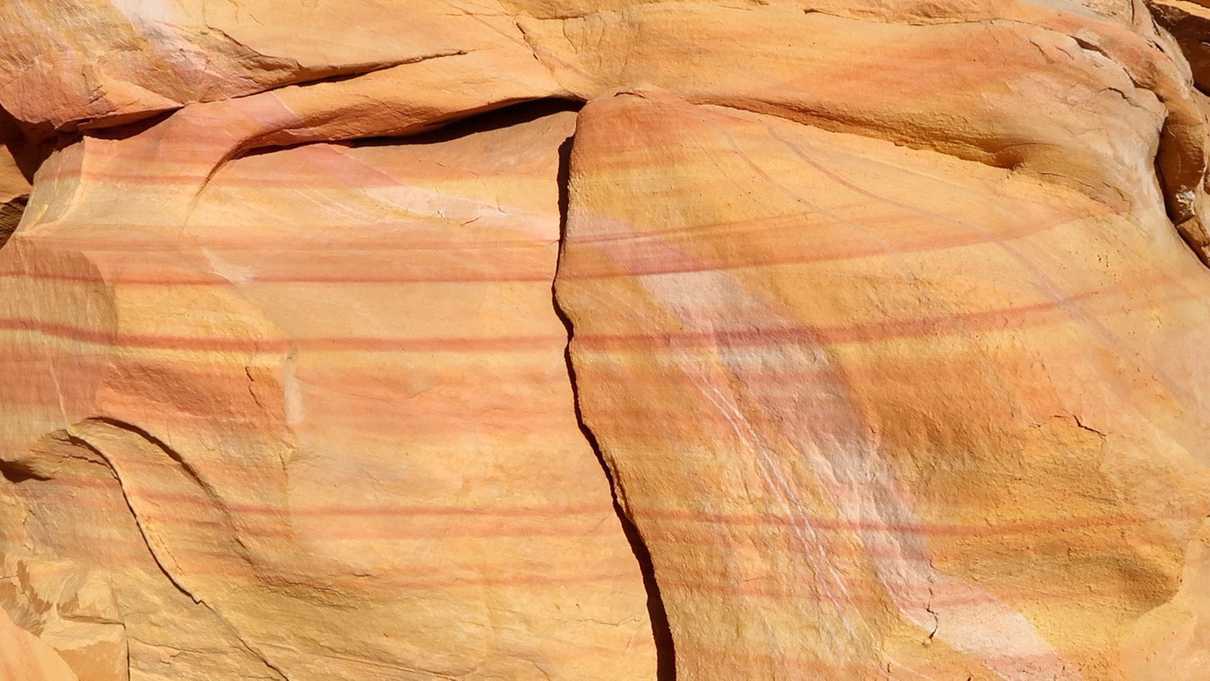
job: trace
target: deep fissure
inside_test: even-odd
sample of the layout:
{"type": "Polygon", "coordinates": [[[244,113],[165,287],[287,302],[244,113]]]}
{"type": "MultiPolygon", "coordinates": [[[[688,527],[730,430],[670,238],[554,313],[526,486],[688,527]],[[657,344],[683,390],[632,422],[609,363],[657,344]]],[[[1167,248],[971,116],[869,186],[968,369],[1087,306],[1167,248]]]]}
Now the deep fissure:
{"type": "Polygon", "coordinates": [[[676,681],[675,645],[651,555],[637,526],[621,506],[614,472],[609,465],[596,435],[585,421],[580,400],[580,393],[571,348],[574,337],[574,323],[559,303],[556,287],[567,242],[567,222],[569,213],[570,157],[575,136],[567,139],[559,148],[558,194],[559,214],[559,246],[558,261],[551,291],[552,307],[567,331],[567,344],[564,350],[564,359],[573,398],[573,408],[578,427],[593,451],[609,485],[613,508],[640,569],[647,596],[647,608],[657,655],[657,681],[676,681]]]}
{"type": "MultiPolygon", "coordinates": [[[[552,309],[565,327],[567,339],[563,357],[572,394],[572,404],[578,428],[592,450],[609,487],[613,509],[639,568],[646,595],[646,605],[656,652],[656,681],[676,681],[676,671],[674,643],[652,558],[639,529],[619,502],[616,474],[606,460],[598,438],[585,421],[580,400],[580,392],[571,351],[574,326],[569,316],[559,303],[555,290],[559,267],[556,263],[556,272],[551,284],[552,309]]],[[[581,102],[551,98],[523,102],[448,121],[429,129],[405,136],[369,137],[339,142],[349,146],[416,145],[439,143],[483,131],[506,127],[563,111],[577,111],[581,102]]],[[[558,189],[558,257],[561,262],[566,243],[569,206],[570,154],[575,136],[564,141],[559,148],[559,160],[556,180],[558,189]]],[[[132,136],[166,120],[170,113],[122,126],[116,126],[89,133],[95,136],[116,139],[132,136]]],[[[26,203],[26,197],[19,197],[0,207],[0,246],[11,236],[12,230],[4,231],[10,213],[16,214],[10,225],[15,229],[26,203]]],[[[0,466],[0,471],[10,483],[38,477],[19,465],[0,466]]],[[[241,156],[254,155],[280,150],[280,145],[243,151],[241,156]]],[[[148,436],[132,426],[115,422],[110,425],[148,436]]]]}

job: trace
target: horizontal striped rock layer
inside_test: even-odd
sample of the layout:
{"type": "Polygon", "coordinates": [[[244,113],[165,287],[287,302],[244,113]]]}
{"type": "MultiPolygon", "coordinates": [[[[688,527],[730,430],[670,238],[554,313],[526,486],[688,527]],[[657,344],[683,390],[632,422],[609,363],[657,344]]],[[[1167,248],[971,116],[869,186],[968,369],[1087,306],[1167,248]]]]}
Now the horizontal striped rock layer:
{"type": "Polygon", "coordinates": [[[1210,486],[1204,455],[1207,366],[1190,340],[1210,334],[1210,279],[1166,223],[1137,219],[1070,191],[993,168],[853,135],[826,132],[767,116],[678,100],[625,96],[589,104],[581,114],[571,165],[571,201],[557,300],[575,326],[571,352],[584,416],[617,479],[619,497],[651,552],[682,669],[689,678],[869,678],[1140,679],[1187,663],[1191,649],[1165,657],[1157,629],[1190,625],[1179,603],[1190,546],[1209,536],[1210,486]]]}
{"type": "MultiPolygon", "coordinates": [[[[104,212],[69,212],[18,237],[5,249],[4,364],[5,443],[37,439],[7,470],[22,507],[7,512],[5,553],[16,579],[5,600],[38,629],[89,643],[120,624],[114,656],[130,655],[131,675],[142,678],[412,679],[474,675],[484,678],[652,678],[655,658],[641,574],[612,506],[607,481],[576,420],[565,360],[566,331],[550,300],[559,244],[559,150],[574,130],[575,112],[554,111],[546,115],[500,117],[484,129],[386,146],[313,145],[229,162],[194,199],[192,154],[206,159],[210,140],[124,140],[94,151],[109,164],[54,158],[41,171],[80,194],[113,198],[104,212]],[[96,576],[103,624],[82,625],[44,594],[96,576]],[[178,200],[191,205],[187,226],[163,224],[159,206],[178,200]],[[171,165],[145,155],[154,145],[177,144],[171,165]]],[[[40,183],[29,210],[47,207],[40,183]]]]}
{"type": "MultiPolygon", "coordinates": [[[[1140,1],[522,0],[367,2],[12,0],[0,12],[0,291],[0,681],[731,680],[1203,681],[1210,666],[1210,337],[1206,98],[1196,89],[1200,43],[1162,31],[1140,1]]],[[[1175,30],[1189,24],[1155,0],[1156,13],[1175,30]]]]}

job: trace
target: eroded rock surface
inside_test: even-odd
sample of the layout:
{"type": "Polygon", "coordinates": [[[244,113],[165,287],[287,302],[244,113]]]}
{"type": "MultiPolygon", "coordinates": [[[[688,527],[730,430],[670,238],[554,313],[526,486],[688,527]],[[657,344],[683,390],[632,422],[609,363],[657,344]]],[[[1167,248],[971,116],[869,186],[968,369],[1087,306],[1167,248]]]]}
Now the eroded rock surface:
{"type": "Polygon", "coordinates": [[[1189,62],[1196,86],[1203,91],[1210,90],[1210,6],[1204,2],[1192,2],[1185,0],[1150,0],[1149,5],[1157,22],[1171,33],[1178,42],[1189,62]]]}
{"type": "Polygon", "coordinates": [[[30,191],[30,187],[12,155],[5,149],[0,149],[0,247],[4,244],[12,235],[20,221],[27,203],[30,191]]]}
{"type": "Polygon", "coordinates": [[[1058,2],[503,0],[394,3],[14,0],[0,13],[0,320],[0,678],[58,681],[541,679],[587,680],[882,679],[1201,681],[1210,665],[1210,362],[1206,108],[1201,6],[1175,0],[1058,2]]]}

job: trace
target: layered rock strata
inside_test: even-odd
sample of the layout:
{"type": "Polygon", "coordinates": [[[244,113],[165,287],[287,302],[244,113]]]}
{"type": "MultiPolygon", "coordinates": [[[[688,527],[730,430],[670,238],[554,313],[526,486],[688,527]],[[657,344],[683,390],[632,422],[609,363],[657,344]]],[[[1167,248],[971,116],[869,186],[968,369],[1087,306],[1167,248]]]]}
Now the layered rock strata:
{"type": "Polygon", "coordinates": [[[1210,394],[1206,104],[1197,7],[1173,0],[1142,2],[490,0],[486,2],[151,2],[13,0],[0,18],[0,306],[0,677],[35,681],[547,679],[587,680],[888,679],[1199,681],[1210,666],[1210,394]]]}

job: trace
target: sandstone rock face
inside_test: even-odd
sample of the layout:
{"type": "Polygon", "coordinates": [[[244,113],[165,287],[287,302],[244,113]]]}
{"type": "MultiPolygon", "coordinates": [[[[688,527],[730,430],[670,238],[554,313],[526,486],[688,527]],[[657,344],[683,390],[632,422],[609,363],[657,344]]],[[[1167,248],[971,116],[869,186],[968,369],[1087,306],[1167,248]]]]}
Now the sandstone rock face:
{"type": "Polygon", "coordinates": [[[0,151],[0,245],[6,242],[15,230],[20,220],[27,203],[30,187],[17,165],[15,160],[8,151],[0,151]]]}
{"type": "Polygon", "coordinates": [[[484,2],[12,0],[0,13],[0,333],[0,679],[43,681],[546,679],[610,681],[852,679],[1199,681],[1210,677],[1210,307],[1206,105],[1200,6],[1173,0],[1134,2],[488,0],[484,2]]]}
{"type": "Polygon", "coordinates": [[[1152,0],[1149,4],[1157,22],[1170,32],[1179,43],[1189,62],[1194,80],[1197,86],[1203,90],[1210,88],[1210,41],[1206,41],[1210,34],[1210,6],[1205,2],[1189,2],[1185,0],[1152,0]]]}

